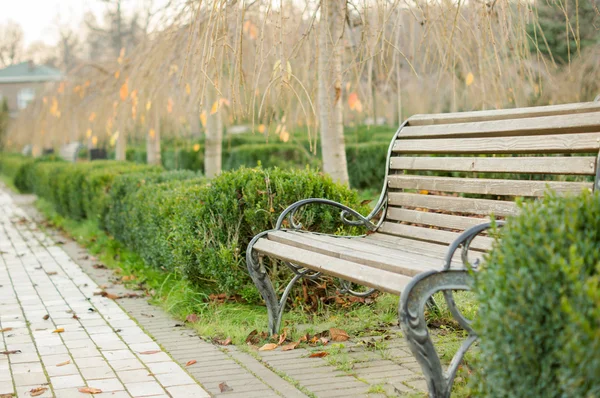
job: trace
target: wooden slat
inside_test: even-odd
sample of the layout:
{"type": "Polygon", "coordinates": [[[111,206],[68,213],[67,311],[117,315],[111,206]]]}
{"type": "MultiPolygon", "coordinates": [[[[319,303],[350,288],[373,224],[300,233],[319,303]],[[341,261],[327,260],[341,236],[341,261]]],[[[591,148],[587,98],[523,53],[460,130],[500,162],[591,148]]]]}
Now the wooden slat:
{"type": "Polygon", "coordinates": [[[565,116],[552,116],[532,118],[464,123],[424,126],[404,127],[398,137],[404,139],[413,138],[460,138],[493,137],[523,136],[557,134],[569,134],[586,133],[600,131],[600,112],[595,112],[565,116]]]}
{"type": "Polygon", "coordinates": [[[490,153],[502,154],[535,153],[558,153],[597,152],[600,147],[600,133],[587,133],[583,134],[573,134],[538,136],[481,138],[457,139],[417,139],[397,140],[394,144],[393,151],[397,153],[430,154],[477,153],[485,154],[490,153]]]}
{"type": "Polygon", "coordinates": [[[580,182],[546,181],[524,180],[510,180],[475,178],[462,178],[427,176],[405,175],[393,175],[388,177],[388,186],[391,188],[412,189],[436,191],[511,196],[541,197],[547,192],[549,188],[561,194],[570,193],[581,193],[582,190],[592,190],[594,183],[580,182]]]}
{"type": "Polygon", "coordinates": [[[291,246],[346,260],[400,274],[414,276],[422,272],[441,267],[441,263],[430,258],[425,258],[416,254],[402,251],[376,247],[366,242],[360,242],[360,237],[350,239],[346,238],[328,238],[327,236],[307,233],[284,231],[277,231],[268,234],[268,239],[291,246]]]}
{"type": "Polygon", "coordinates": [[[600,111],[600,102],[588,102],[586,103],[578,103],[557,105],[508,109],[477,111],[452,113],[430,114],[422,114],[411,116],[408,120],[411,126],[431,125],[457,123],[497,120],[516,119],[534,117],[539,117],[557,115],[566,115],[600,111]]]}
{"type": "Polygon", "coordinates": [[[353,262],[301,249],[266,239],[261,239],[255,244],[254,249],[260,253],[267,255],[302,266],[316,271],[320,271],[328,275],[369,287],[375,288],[393,294],[399,295],[403,289],[412,279],[412,277],[378,269],[353,262]]]}
{"type": "Polygon", "coordinates": [[[444,196],[424,195],[399,192],[391,192],[387,195],[390,206],[406,206],[418,208],[424,208],[469,214],[488,215],[494,214],[498,216],[504,216],[517,214],[518,208],[515,202],[509,201],[478,199],[444,196]]]}
{"type": "Polygon", "coordinates": [[[435,258],[442,259],[446,256],[448,249],[448,245],[437,242],[427,242],[395,236],[385,234],[376,232],[376,233],[365,236],[364,239],[376,245],[392,248],[399,248],[404,251],[413,252],[418,254],[435,258]]]}
{"type": "Polygon", "coordinates": [[[395,207],[389,207],[386,214],[386,219],[397,221],[405,221],[411,223],[442,227],[452,229],[464,230],[482,223],[489,222],[489,217],[483,218],[468,217],[412,210],[395,207]]]}
{"type": "MultiPolygon", "coordinates": [[[[430,242],[436,242],[450,244],[458,238],[459,233],[420,227],[402,224],[388,222],[384,222],[378,230],[381,233],[410,238],[430,242]]],[[[486,251],[490,249],[492,245],[493,239],[483,236],[479,236],[473,240],[471,247],[473,250],[486,251]]]]}
{"type": "Polygon", "coordinates": [[[595,175],[596,158],[589,156],[577,156],[567,157],[549,156],[547,157],[430,157],[393,157],[390,161],[390,168],[397,170],[449,171],[466,172],[486,172],[509,173],[544,174],[587,175],[595,175]]]}

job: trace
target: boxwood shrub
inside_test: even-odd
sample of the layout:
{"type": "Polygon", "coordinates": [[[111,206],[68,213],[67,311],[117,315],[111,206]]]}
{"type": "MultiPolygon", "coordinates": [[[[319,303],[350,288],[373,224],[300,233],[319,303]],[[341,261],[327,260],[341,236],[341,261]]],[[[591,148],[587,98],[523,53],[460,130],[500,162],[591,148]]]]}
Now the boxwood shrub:
{"type": "Polygon", "coordinates": [[[539,202],[523,204],[521,214],[509,220],[501,234],[501,240],[491,252],[483,269],[477,274],[475,290],[481,304],[476,328],[481,338],[477,381],[478,396],[501,397],[600,397],[600,194],[583,193],[579,196],[560,198],[552,193],[539,202]]]}

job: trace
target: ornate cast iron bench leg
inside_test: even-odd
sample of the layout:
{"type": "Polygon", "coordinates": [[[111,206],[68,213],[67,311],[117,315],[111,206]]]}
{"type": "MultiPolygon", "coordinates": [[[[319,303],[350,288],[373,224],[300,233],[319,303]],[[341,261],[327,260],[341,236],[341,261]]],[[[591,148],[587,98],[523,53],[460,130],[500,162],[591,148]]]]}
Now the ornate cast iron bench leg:
{"type": "MultiPolygon", "coordinates": [[[[453,381],[461,361],[466,352],[477,339],[477,335],[471,327],[469,320],[462,316],[454,301],[452,291],[457,290],[470,290],[473,280],[473,272],[477,264],[471,265],[468,260],[468,250],[473,239],[481,232],[492,227],[492,223],[486,223],[474,227],[464,232],[452,243],[446,256],[443,270],[425,272],[415,277],[402,293],[400,300],[399,312],[400,324],[413,354],[419,363],[425,376],[429,391],[429,396],[433,398],[446,398],[450,397],[453,381]],[[449,309],[453,316],[469,335],[454,356],[446,372],[444,372],[440,359],[428,331],[424,313],[426,305],[434,294],[441,290],[443,293],[449,309]],[[459,247],[462,247],[462,253],[463,269],[450,269],[452,258],[459,247]]],[[[502,227],[503,222],[496,222],[497,227],[502,227]]]]}

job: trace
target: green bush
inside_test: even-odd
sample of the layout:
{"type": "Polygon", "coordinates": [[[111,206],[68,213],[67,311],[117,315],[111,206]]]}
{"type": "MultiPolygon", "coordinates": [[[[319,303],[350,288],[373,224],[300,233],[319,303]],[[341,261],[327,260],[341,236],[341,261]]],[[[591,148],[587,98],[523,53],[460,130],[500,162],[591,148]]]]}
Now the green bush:
{"type": "MultiPolygon", "coordinates": [[[[200,179],[199,175],[192,171],[185,170],[181,171],[170,171],[161,173],[151,172],[140,172],[120,175],[114,181],[110,193],[105,221],[106,229],[117,239],[131,247],[137,239],[138,228],[140,228],[140,222],[138,221],[136,211],[143,207],[137,199],[132,196],[143,187],[150,186],[154,188],[156,184],[160,184],[171,181],[177,181],[193,179],[200,179]]],[[[150,198],[141,197],[141,201],[154,199],[155,193],[150,191],[150,198]]],[[[163,189],[169,185],[163,184],[163,189]]]]}
{"type": "Polygon", "coordinates": [[[357,189],[379,188],[382,186],[385,175],[387,155],[389,147],[389,142],[376,142],[372,143],[366,143],[350,145],[346,145],[346,152],[349,178],[351,187],[357,189]]]}
{"type": "Polygon", "coordinates": [[[475,290],[481,304],[476,325],[480,338],[480,356],[477,387],[481,396],[500,397],[600,397],[600,194],[584,193],[576,197],[560,198],[552,193],[539,202],[523,204],[520,215],[512,218],[502,230],[501,239],[488,256],[486,264],[477,275],[475,290]]]}
{"type": "Polygon", "coordinates": [[[64,216],[76,219],[88,218],[101,220],[107,209],[107,199],[112,181],[116,176],[127,173],[138,172],[143,170],[157,172],[162,168],[123,162],[107,161],[109,160],[80,163],[71,163],[59,161],[51,161],[37,160],[28,167],[23,167],[26,171],[23,184],[28,187],[36,194],[52,203],[57,211],[64,216]]]}
{"type": "Polygon", "coordinates": [[[273,144],[267,144],[243,145],[231,149],[224,163],[224,170],[232,170],[244,166],[249,167],[253,167],[260,163],[263,167],[296,168],[303,168],[308,165],[313,167],[318,165],[320,162],[301,146],[297,145],[277,143],[273,144]]]}
{"type": "MultiPolygon", "coordinates": [[[[245,262],[245,249],[252,237],[262,231],[273,228],[280,213],[290,204],[298,200],[313,197],[328,198],[360,209],[359,201],[356,192],[333,182],[330,177],[307,169],[301,170],[264,169],[259,167],[253,169],[241,168],[231,172],[226,172],[211,181],[210,186],[185,193],[190,199],[178,202],[175,208],[175,228],[172,234],[172,242],[176,263],[182,264],[185,275],[191,280],[198,283],[208,280],[215,282],[219,291],[236,292],[249,295],[257,293],[250,281],[245,262]]],[[[339,211],[330,207],[311,206],[302,215],[303,223],[306,228],[332,233],[340,229],[339,211]]],[[[278,275],[273,275],[274,281],[279,281],[278,275]]]]}

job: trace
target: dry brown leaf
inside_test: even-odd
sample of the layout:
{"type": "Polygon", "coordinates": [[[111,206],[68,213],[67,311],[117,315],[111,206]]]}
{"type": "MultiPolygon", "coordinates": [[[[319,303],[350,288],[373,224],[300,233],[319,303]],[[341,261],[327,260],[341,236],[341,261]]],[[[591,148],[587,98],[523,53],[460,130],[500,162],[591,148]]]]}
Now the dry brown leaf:
{"type": "Polygon", "coordinates": [[[198,321],[199,319],[197,315],[195,314],[190,314],[186,317],[186,321],[192,323],[194,323],[198,321]]]}
{"type": "Polygon", "coordinates": [[[100,389],[89,387],[82,387],[77,390],[82,393],[93,394],[97,394],[102,393],[102,390],[100,389]]]}
{"type": "Polygon", "coordinates": [[[251,331],[245,340],[246,344],[252,345],[253,344],[257,344],[259,340],[258,336],[258,332],[255,328],[255,330],[251,331]]]}
{"type": "Polygon", "coordinates": [[[335,342],[341,342],[349,340],[349,336],[345,330],[335,328],[331,328],[329,331],[330,337],[331,340],[335,342]]]}
{"type": "Polygon", "coordinates": [[[187,362],[186,365],[186,366],[190,366],[198,362],[195,360],[191,360],[187,362]]]}
{"type": "Polygon", "coordinates": [[[233,388],[229,387],[226,382],[223,382],[219,384],[219,388],[221,393],[232,391],[233,391],[233,388]]]}
{"type": "Polygon", "coordinates": [[[268,343],[259,348],[259,351],[267,351],[276,349],[278,346],[278,344],[272,343],[268,343]]]}
{"type": "Polygon", "coordinates": [[[287,336],[287,330],[284,329],[283,333],[280,336],[278,341],[278,345],[281,345],[286,340],[287,336]]]}
{"type": "Polygon", "coordinates": [[[31,396],[37,396],[41,395],[46,391],[49,389],[46,387],[37,387],[35,388],[34,388],[29,391],[31,396]]]}
{"type": "Polygon", "coordinates": [[[9,327],[1,329],[0,328],[0,332],[7,332],[12,330],[12,327],[9,327]]]}
{"type": "Polygon", "coordinates": [[[281,346],[281,350],[283,351],[287,351],[296,349],[297,347],[300,343],[298,342],[291,342],[291,343],[281,346]]]}
{"type": "Polygon", "coordinates": [[[220,345],[226,346],[231,344],[232,341],[230,337],[226,338],[228,339],[222,340],[217,340],[217,343],[220,345]]]}
{"type": "Polygon", "coordinates": [[[59,367],[67,365],[71,363],[71,362],[72,361],[68,360],[57,364],[56,366],[59,367]]]}
{"type": "Polygon", "coordinates": [[[46,272],[48,276],[56,275],[59,273],[55,271],[49,271],[51,272],[46,272]]]}
{"type": "Polygon", "coordinates": [[[322,358],[327,356],[329,354],[326,352],[322,351],[320,352],[316,352],[310,355],[309,358],[322,358]]]}
{"type": "Polygon", "coordinates": [[[47,315],[44,315],[43,320],[48,320],[49,318],[49,314],[45,314],[47,315]]]}
{"type": "Polygon", "coordinates": [[[330,340],[324,337],[322,337],[319,339],[319,343],[320,341],[323,345],[327,345],[329,341],[330,340]]]}
{"type": "Polygon", "coordinates": [[[149,355],[159,353],[163,351],[160,350],[153,350],[149,351],[139,352],[140,355],[149,355]]]}
{"type": "Polygon", "coordinates": [[[21,350],[10,350],[6,351],[4,351],[1,353],[5,355],[18,354],[16,353],[21,353],[21,350]]]}
{"type": "Polygon", "coordinates": [[[59,328],[55,329],[52,333],[62,333],[64,332],[64,328],[59,328]]]}
{"type": "Polygon", "coordinates": [[[309,338],[309,335],[307,334],[302,336],[301,336],[299,340],[299,342],[307,342],[309,338]]]}

